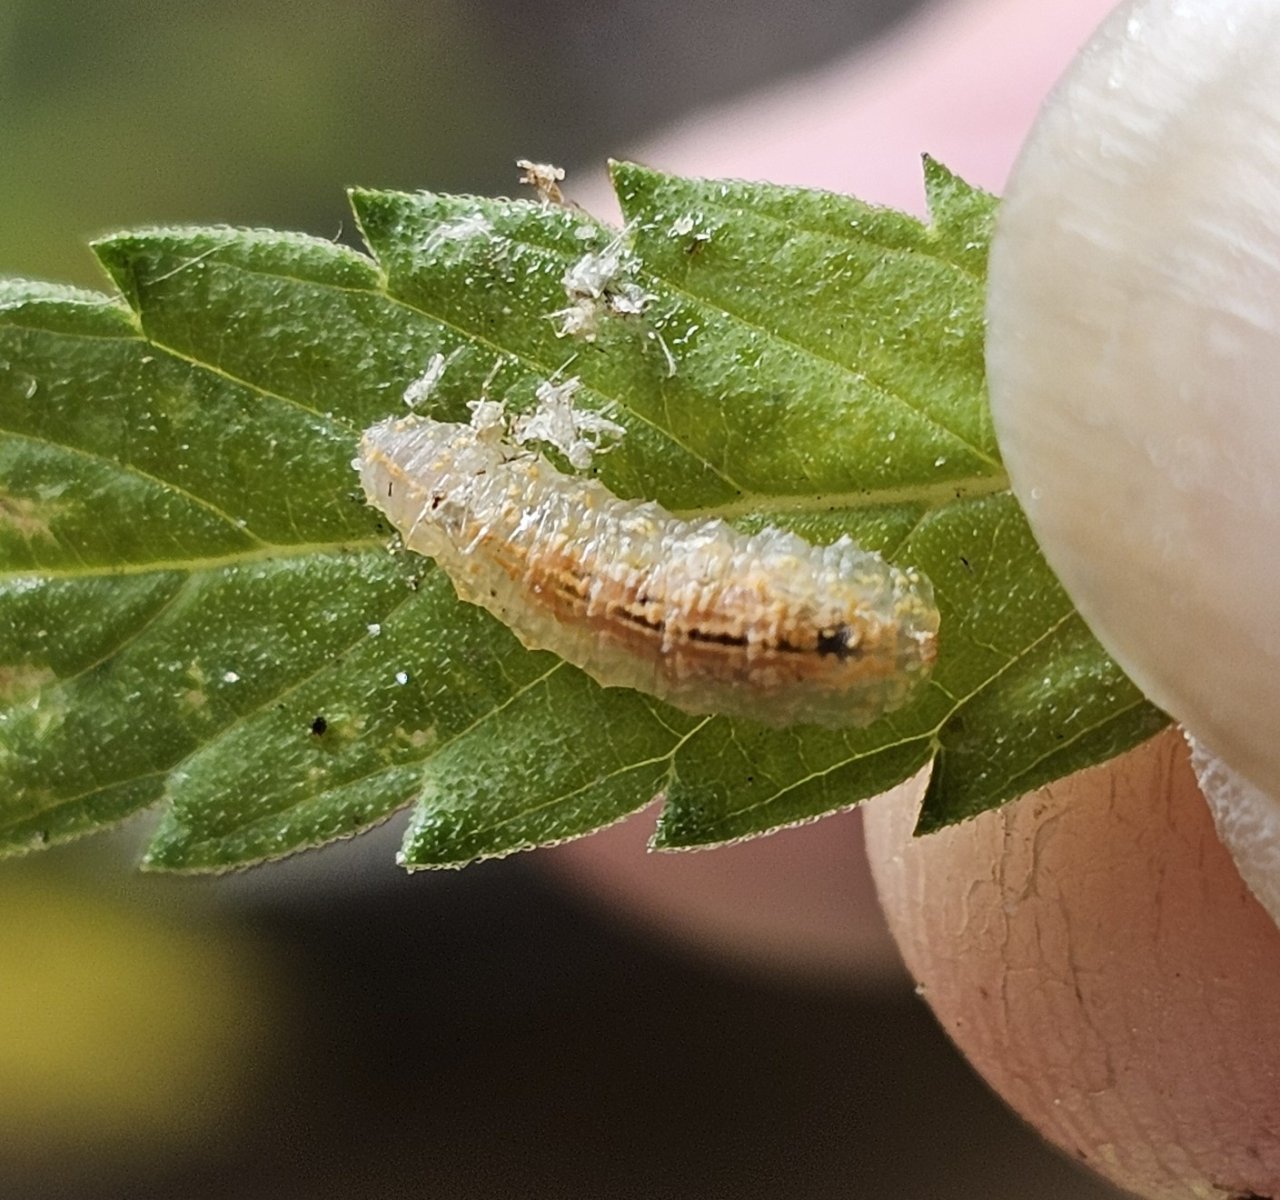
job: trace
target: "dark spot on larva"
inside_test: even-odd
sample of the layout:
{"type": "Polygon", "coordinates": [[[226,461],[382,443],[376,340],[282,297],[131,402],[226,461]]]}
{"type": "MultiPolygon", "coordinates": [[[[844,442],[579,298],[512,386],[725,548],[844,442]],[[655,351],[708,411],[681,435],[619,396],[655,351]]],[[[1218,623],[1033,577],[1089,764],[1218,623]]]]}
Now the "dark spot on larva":
{"type": "MultiPolygon", "coordinates": [[[[665,622],[653,620],[646,615],[633,610],[620,608],[613,614],[619,622],[660,633],[665,632],[665,622]]],[[[690,635],[693,640],[698,640],[697,631],[693,631],[690,635]]]]}
{"type": "Polygon", "coordinates": [[[317,737],[322,736],[326,733],[328,726],[328,722],[324,716],[316,716],[310,724],[310,732],[317,737]]]}
{"type": "Polygon", "coordinates": [[[435,492],[432,496],[430,505],[431,511],[435,511],[444,500],[446,498],[441,494],[435,492]]]}
{"type": "Polygon", "coordinates": [[[861,657],[861,638],[857,630],[844,624],[818,631],[817,648],[819,655],[833,655],[842,660],[861,657]]]}
{"type": "Polygon", "coordinates": [[[690,629],[687,635],[690,641],[729,646],[746,646],[748,640],[745,635],[737,635],[726,633],[715,633],[698,629],[690,629]]]}

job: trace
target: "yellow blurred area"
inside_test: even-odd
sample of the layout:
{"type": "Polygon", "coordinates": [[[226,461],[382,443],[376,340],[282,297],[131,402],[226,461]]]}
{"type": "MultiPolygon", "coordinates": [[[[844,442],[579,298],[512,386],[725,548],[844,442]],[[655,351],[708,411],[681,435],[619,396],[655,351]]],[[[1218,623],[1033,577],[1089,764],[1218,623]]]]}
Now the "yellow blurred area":
{"type": "Polygon", "coordinates": [[[0,1141],[5,1160],[34,1164],[75,1148],[87,1169],[144,1151],[148,1157],[183,1151],[225,1122],[233,1105],[243,1105],[267,1044],[280,1034],[272,1019],[277,1007],[263,959],[249,937],[206,921],[199,928],[159,913],[138,896],[112,899],[101,878],[75,882],[38,867],[7,863],[0,871],[0,1141]]]}

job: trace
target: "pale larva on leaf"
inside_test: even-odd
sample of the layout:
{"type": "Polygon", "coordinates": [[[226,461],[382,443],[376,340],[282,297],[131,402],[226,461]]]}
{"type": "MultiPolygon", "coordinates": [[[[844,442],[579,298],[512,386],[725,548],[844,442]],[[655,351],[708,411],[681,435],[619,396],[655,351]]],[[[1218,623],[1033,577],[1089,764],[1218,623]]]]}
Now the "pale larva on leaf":
{"type": "Polygon", "coordinates": [[[540,455],[512,446],[499,429],[411,418],[389,419],[365,431],[357,463],[367,499],[389,517],[409,549],[433,558],[449,575],[460,598],[493,612],[529,648],[552,650],[605,686],[624,686],[654,695],[688,712],[742,716],[772,725],[813,724],[837,727],[864,725],[904,704],[932,667],[939,618],[929,581],[843,539],[822,548],[773,527],[748,535],[715,518],[682,520],[655,503],[621,500],[596,480],[563,474],[540,455]]]}

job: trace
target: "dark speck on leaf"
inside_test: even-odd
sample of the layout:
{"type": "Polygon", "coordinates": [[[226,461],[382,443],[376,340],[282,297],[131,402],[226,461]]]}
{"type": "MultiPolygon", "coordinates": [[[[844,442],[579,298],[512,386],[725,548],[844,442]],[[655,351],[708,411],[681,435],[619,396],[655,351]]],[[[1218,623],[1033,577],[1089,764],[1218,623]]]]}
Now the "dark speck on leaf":
{"type": "Polygon", "coordinates": [[[310,724],[310,730],[313,735],[317,736],[321,736],[326,733],[328,726],[326,719],[322,716],[316,716],[310,724]]]}

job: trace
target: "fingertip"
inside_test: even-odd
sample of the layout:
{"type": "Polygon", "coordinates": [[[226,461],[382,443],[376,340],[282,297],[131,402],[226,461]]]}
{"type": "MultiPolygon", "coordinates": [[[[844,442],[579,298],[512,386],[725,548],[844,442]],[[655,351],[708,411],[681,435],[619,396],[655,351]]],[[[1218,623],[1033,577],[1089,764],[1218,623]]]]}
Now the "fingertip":
{"type": "Polygon", "coordinates": [[[1178,733],[1170,731],[1109,764],[1070,777],[992,813],[924,838],[912,839],[913,800],[901,796],[873,802],[867,813],[868,851],[882,903],[908,967],[944,1028],[987,1081],[1043,1135],[1117,1184],[1145,1197],[1280,1194],[1280,1066],[1269,1049],[1280,1043],[1280,931],[1248,891],[1216,835],[1178,733]]]}

